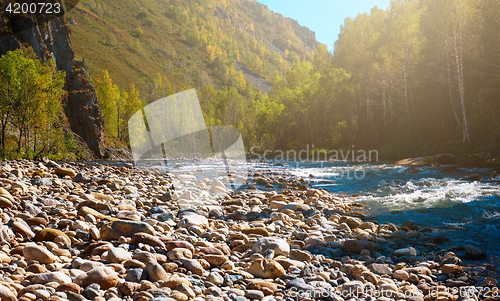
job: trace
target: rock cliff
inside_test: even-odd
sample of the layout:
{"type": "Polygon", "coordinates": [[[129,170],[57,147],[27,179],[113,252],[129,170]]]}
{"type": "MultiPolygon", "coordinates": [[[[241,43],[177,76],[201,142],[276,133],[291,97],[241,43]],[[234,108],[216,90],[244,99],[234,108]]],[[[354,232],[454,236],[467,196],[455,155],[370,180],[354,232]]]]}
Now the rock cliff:
{"type": "Polygon", "coordinates": [[[74,52],[71,45],[71,39],[70,30],[67,24],[64,16],[51,20],[42,26],[31,27],[25,30],[19,31],[14,30],[10,33],[4,33],[0,38],[0,55],[22,47],[32,47],[35,52],[43,62],[51,58],[55,60],[58,69],[66,72],[67,76],[65,88],[68,92],[68,96],[65,100],[65,112],[72,131],[83,139],[96,158],[101,158],[105,154],[102,111],[99,106],[97,96],[94,88],[88,79],[88,77],[84,63],[74,61],[74,52]]]}
{"type": "Polygon", "coordinates": [[[101,158],[105,155],[104,138],[104,119],[100,108],[98,104],[97,95],[93,85],[89,82],[84,63],[80,61],[74,61],[74,65],[72,71],[67,75],[65,89],[69,93],[65,101],[65,113],[72,130],[84,140],[89,148],[95,156],[101,158]]]}

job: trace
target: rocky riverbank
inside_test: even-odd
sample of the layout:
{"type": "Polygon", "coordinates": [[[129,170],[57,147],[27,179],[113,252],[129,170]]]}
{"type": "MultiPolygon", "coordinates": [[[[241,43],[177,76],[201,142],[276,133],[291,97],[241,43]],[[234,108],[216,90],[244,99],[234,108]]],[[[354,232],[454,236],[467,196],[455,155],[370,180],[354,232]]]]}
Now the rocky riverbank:
{"type": "Polygon", "coordinates": [[[303,179],[281,175],[253,174],[245,190],[230,193],[219,180],[206,180],[197,182],[190,176],[175,178],[158,172],[135,168],[131,164],[113,166],[96,163],[56,163],[47,160],[43,162],[23,161],[4,161],[0,167],[0,201],[2,225],[0,233],[0,296],[1,300],[184,300],[358,300],[389,300],[398,299],[431,301],[488,299],[493,301],[498,295],[493,265],[485,261],[486,254],[471,246],[447,246],[447,237],[438,231],[428,228],[422,229],[411,221],[398,225],[365,220],[359,212],[360,205],[348,202],[322,189],[311,189],[303,179]],[[464,266],[473,259],[482,259],[482,265],[464,266]],[[173,180],[178,180],[176,190],[171,190],[173,180]]]}

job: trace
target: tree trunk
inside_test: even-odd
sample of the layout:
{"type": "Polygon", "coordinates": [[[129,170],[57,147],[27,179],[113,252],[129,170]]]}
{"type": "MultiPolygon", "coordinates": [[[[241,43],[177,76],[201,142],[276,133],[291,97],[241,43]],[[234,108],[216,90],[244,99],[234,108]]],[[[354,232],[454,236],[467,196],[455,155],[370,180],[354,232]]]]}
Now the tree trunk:
{"type": "Polygon", "coordinates": [[[367,121],[370,120],[370,109],[371,111],[370,104],[369,94],[368,90],[365,90],[366,94],[366,98],[367,114],[367,121]]]}
{"type": "Polygon", "coordinates": [[[386,126],[386,90],[384,87],[383,92],[382,98],[383,100],[383,115],[384,129],[386,126]]]}
{"type": "Polygon", "coordinates": [[[463,55],[461,39],[461,27],[459,28],[460,38],[458,42],[461,45],[457,45],[457,36],[456,23],[454,18],[453,11],[452,14],[454,42],[455,57],[457,69],[457,75],[459,90],[462,109],[463,117],[463,142],[470,141],[468,130],[467,118],[466,115],[465,102],[464,83],[463,74],[462,57],[463,55]],[[460,52],[459,48],[460,46],[460,52]]]}
{"type": "MultiPolygon", "coordinates": [[[[452,108],[455,118],[455,119],[458,124],[458,125],[462,126],[461,122],[457,113],[454,102],[453,101],[453,96],[451,79],[451,75],[450,60],[448,50],[448,46],[446,50],[447,67],[448,81],[449,95],[452,108]]],[[[446,43],[447,45],[449,44],[447,43],[446,43]]]]}
{"type": "Polygon", "coordinates": [[[408,95],[408,91],[407,74],[407,70],[408,66],[407,61],[407,54],[405,49],[405,60],[404,77],[404,97],[406,105],[406,112],[409,117],[409,108],[408,95]]]}

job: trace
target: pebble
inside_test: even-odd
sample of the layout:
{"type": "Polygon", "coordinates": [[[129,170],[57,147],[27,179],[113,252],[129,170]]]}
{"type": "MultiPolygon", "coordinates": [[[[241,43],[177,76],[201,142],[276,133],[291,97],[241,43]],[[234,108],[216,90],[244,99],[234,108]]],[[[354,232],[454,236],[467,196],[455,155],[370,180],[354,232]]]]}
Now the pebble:
{"type": "Polygon", "coordinates": [[[27,262],[33,260],[43,264],[47,264],[56,262],[56,257],[49,251],[45,248],[37,245],[28,245],[23,248],[23,254],[27,262]]]}
{"type": "Polygon", "coordinates": [[[290,247],[288,243],[284,240],[280,238],[274,237],[263,237],[258,240],[255,244],[252,249],[252,252],[260,253],[262,254],[269,250],[273,250],[276,255],[281,255],[288,256],[288,255],[290,251],[290,247]]]}
{"type": "Polygon", "coordinates": [[[393,252],[393,255],[398,257],[407,256],[417,256],[417,252],[415,248],[411,247],[407,247],[409,248],[398,249],[393,252]]]}
{"type": "Polygon", "coordinates": [[[130,260],[132,259],[132,255],[126,250],[120,247],[116,247],[118,248],[110,248],[107,252],[106,258],[105,259],[107,263],[121,263],[125,261],[130,260]]]}
{"type": "MultiPolygon", "coordinates": [[[[473,246],[450,247],[446,235],[428,228],[422,230],[410,220],[400,226],[366,221],[355,205],[322,189],[309,188],[301,179],[294,176],[257,173],[252,175],[255,188],[233,192],[220,181],[211,179],[199,180],[192,175],[174,177],[128,164],[124,167],[94,163],[64,163],[59,166],[49,160],[41,168],[38,162],[24,160],[20,161],[2,161],[0,193],[0,240],[1,300],[74,300],[117,301],[122,299],[136,301],[159,300],[288,300],[286,292],[297,290],[320,292],[335,291],[339,293],[368,288],[400,293],[412,289],[421,289],[425,294],[408,300],[458,300],[458,295],[431,297],[431,288],[472,286],[474,277],[462,265],[462,259],[485,259],[487,254],[473,246]],[[186,190],[185,183],[196,183],[195,189],[186,190]],[[280,193],[271,187],[280,185],[280,193]]],[[[340,295],[333,300],[356,300],[340,295]]],[[[497,265],[486,269],[494,273],[497,265]]],[[[382,297],[376,301],[390,300],[382,297]]]]}
{"type": "Polygon", "coordinates": [[[108,267],[97,267],[75,278],[74,283],[78,284],[81,287],[86,287],[91,284],[96,283],[94,284],[99,284],[102,289],[108,289],[112,287],[116,287],[119,281],[118,275],[112,268],[108,267]]]}
{"type": "Polygon", "coordinates": [[[70,277],[66,274],[62,272],[45,272],[47,273],[43,273],[35,275],[34,275],[31,281],[36,284],[43,284],[50,283],[54,282],[62,284],[65,283],[71,283],[72,281],[70,277]]]}
{"type": "Polygon", "coordinates": [[[148,278],[148,279],[154,282],[161,280],[166,281],[169,277],[167,273],[160,264],[159,264],[155,262],[151,262],[146,266],[146,270],[148,278]]]}
{"type": "Polygon", "coordinates": [[[3,300],[8,301],[13,301],[17,300],[17,297],[15,293],[7,287],[3,285],[0,284],[0,299],[3,301],[3,300]]]}
{"type": "Polygon", "coordinates": [[[188,213],[184,215],[183,215],[179,222],[178,221],[177,227],[184,228],[188,228],[193,226],[197,226],[206,229],[209,227],[208,220],[207,218],[201,215],[193,213],[188,213]]]}
{"type": "Polygon", "coordinates": [[[273,260],[267,259],[258,259],[253,261],[248,270],[249,273],[258,278],[273,278],[271,279],[277,278],[284,274],[285,274],[285,269],[277,262],[273,260]]]}
{"type": "Polygon", "coordinates": [[[209,281],[217,286],[221,286],[223,284],[224,280],[224,279],[219,273],[215,272],[211,272],[207,277],[207,281],[209,281]]]}

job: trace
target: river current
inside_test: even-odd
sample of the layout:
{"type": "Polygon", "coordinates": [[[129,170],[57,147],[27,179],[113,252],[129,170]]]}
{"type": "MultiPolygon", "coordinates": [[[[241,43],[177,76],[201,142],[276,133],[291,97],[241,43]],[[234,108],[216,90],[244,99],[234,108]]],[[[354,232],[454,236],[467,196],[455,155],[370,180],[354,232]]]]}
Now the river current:
{"type": "Polygon", "coordinates": [[[491,255],[500,256],[500,177],[495,177],[493,171],[489,169],[463,168],[454,166],[436,167],[406,167],[387,164],[349,164],[345,162],[330,162],[298,163],[281,162],[278,167],[274,164],[253,162],[252,166],[257,169],[269,169],[277,171],[289,172],[294,175],[306,178],[313,187],[322,187],[351,201],[366,205],[362,213],[380,223],[390,222],[399,225],[409,219],[422,228],[429,227],[440,230],[450,238],[452,244],[457,245],[469,244],[479,247],[491,255]]]}
{"type": "MultiPolygon", "coordinates": [[[[250,175],[256,172],[282,174],[286,176],[305,178],[314,188],[324,188],[348,201],[364,204],[365,206],[361,211],[367,218],[382,223],[390,222],[399,225],[410,219],[421,228],[428,227],[439,230],[450,238],[450,244],[457,246],[470,244],[483,250],[489,255],[500,259],[500,177],[490,169],[465,168],[457,166],[445,166],[409,167],[397,166],[387,163],[365,164],[352,164],[343,161],[329,162],[303,162],[252,160],[248,162],[250,175]]],[[[224,174],[219,163],[209,162],[194,162],[186,168],[175,166],[176,174],[191,174],[204,173],[222,179],[224,174]]]]}

